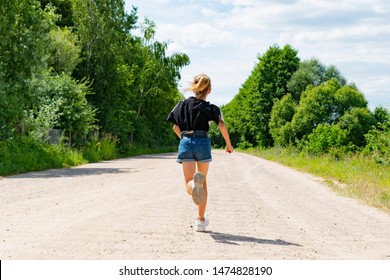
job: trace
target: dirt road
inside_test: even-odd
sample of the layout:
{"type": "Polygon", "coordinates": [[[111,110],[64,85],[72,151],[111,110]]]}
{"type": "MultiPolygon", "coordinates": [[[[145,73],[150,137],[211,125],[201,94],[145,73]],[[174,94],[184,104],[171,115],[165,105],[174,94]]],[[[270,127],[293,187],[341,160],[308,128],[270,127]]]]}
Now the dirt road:
{"type": "Polygon", "coordinates": [[[207,214],[211,222],[206,233],[194,232],[193,224],[197,214],[195,205],[185,191],[181,168],[175,161],[175,154],[143,156],[86,165],[75,168],[24,174],[0,179],[0,259],[227,259],[390,259],[390,215],[350,199],[338,196],[316,178],[259,158],[239,153],[228,155],[221,151],[213,151],[213,159],[208,176],[209,198],[207,214]]]}

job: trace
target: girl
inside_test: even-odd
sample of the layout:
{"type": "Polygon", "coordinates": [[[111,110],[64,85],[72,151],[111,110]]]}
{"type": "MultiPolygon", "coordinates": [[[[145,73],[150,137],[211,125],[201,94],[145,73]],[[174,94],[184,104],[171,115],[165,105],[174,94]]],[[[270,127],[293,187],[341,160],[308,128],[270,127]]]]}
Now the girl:
{"type": "Polygon", "coordinates": [[[188,194],[191,195],[194,202],[198,207],[198,217],[196,221],[196,231],[204,231],[209,222],[204,216],[207,202],[207,180],[206,180],[209,164],[212,160],[211,153],[211,143],[208,137],[209,126],[209,122],[214,121],[218,126],[224,138],[226,145],[226,152],[233,153],[233,148],[231,144],[229,134],[223,119],[222,114],[218,106],[208,103],[206,99],[211,90],[211,82],[209,76],[202,74],[195,77],[190,84],[190,89],[196,95],[179,102],[170,113],[167,120],[173,123],[173,129],[177,136],[181,139],[178,150],[177,162],[182,164],[185,182],[188,194]]]}

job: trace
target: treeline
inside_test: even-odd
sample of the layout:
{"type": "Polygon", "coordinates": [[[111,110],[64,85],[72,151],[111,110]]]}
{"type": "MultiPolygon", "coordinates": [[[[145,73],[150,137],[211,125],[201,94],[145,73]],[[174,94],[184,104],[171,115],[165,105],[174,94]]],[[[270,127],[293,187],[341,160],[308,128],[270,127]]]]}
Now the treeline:
{"type": "MultiPolygon", "coordinates": [[[[224,116],[230,132],[233,144],[239,148],[260,147],[292,147],[313,155],[332,153],[336,156],[342,154],[353,152],[360,152],[370,155],[378,163],[390,165],[390,111],[380,106],[370,111],[367,100],[354,84],[349,84],[335,66],[325,66],[317,58],[301,61],[296,50],[288,45],[281,48],[275,44],[258,58],[258,62],[250,75],[244,83],[233,100],[222,108],[224,116]]],[[[213,141],[217,145],[223,145],[222,139],[215,127],[211,132],[213,141]]]]}
{"type": "Polygon", "coordinates": [[[170,110],[182,97],[178,90],[181,68],[189,64],[189,57],[181,52],[167,56],[167,43],[154,40],[155,24],[147,19],[142,22],[138,21],[136,7],[129,14],[125,10],[123,0],[2,0],[0,8],[0,141],[2,145],[25,137],[44,143],[51,141],[53,129],[62,132],[61,142],[73,147],[87,146],[91,138],[110,136],[125,154],[134,145],[154,146],[171,144],[175,139],[168,123],[163,121],[170,110]]]}
{"type": "MultiPolygon", "coordinates": [[[[178,90],[181,69],[190,63],[188,56],[181,53],[166,55],[167,43],[154,40],[156,26],[148,18],[139,23],[136,7],[129,14],[125,11],[124,0],[2,0],[0,10],[0,175],[31,170],[19,167],[28,161],[33,170],[80,163],[85,157],[94,161],[108,158],[118,151],[123,155],[130,155],[131,151],[141,146],[147,148],[175,144],[177,140],[165,117],[182,96],[178,90]],[[55,132],[60,134],[60,145],[56,147],[48,144],[56,140],[55,132]],[[80,158],[80,154],[66,148],[75,148],[85,154],[80,158]],[[64,154],[71,154],[68,158],[63,159],[64,154]]],[[[335,66],[326,66],[316,59],[301,61],[296,50],[288,45],[281,48],[275,44],[258,57],[258,61],[250,75],[231,102],[221,107],[234,145],[241,148],[258,147],[292,147],[312,154],[361,152],[370,155],[378,163],[390,165],[390,111],[379,106],[372,111],[367,107],[367,100],[354,84],[349,84],[335,66]]],[[[215,146],[222,146],[224,141],[215,126],[210,133],[215,146]]]]}

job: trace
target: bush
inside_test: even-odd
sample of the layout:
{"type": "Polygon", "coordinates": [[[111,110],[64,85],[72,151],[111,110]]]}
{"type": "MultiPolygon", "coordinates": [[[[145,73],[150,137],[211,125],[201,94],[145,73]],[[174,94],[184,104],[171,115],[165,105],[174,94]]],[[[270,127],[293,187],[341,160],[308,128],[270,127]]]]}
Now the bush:
{"type": "Polygon", "coordinates": [[[368,132],[365,136],[366,141],[366,145],[363,151],[363,153],[372,157],[375,162],[381,164],[390,166],[390,126],[388,122],[381,130],[376,129],[368,132]]]}
{"type": "Polygon", "coordinates": [[[271,112],[271,116],[269,125],[271,134],[275,145],[286,146],[294,141],[294,134],[291,128],[291,121],[295,113],[296,107],[297,105],[293,98],[291,94],[287,94],[281,99],[275,102],[271,112]]]}
{"type": "Polygon", "coordinates": [[[348,111],[350,111],[354,108],[367,108],[367,102],[364,97],[363,94],[356,90],[353,85],[342,86],[337,79],[332,79],[321,85],[316,87],[309,86],[302,95],[296,112],[291,122],[292,128],[295,134],[296,140],[300,140],[305,138],[308,135],[320,124],[330,124],[337,123],[341,117],[348,111]]]}
{"type": "Polygon", "coordinates": [[[308,137],[305,148],[310,154],[316,155],[326,153],[332,148],[339,148],[347,144],[347,132],[336,125],[320,124],[313,131],[308,137]]]}
{"type": "Polygon", "coordinates": [[[0,141],[0,175],[8,175],[26,172],[37,171],[52,168],[59,168],[72,166],[81,164],[86,162],[83,158],[81,153],[76,150],[72,150],[68,146],[58,145],[51,145],[40,142],[30,137],[22,137],[20,138],[12,139],[5,141],[0,141]]]}
{"type": "Polygon", "coordinates": [[[375,123],[375,120],[373,116],[367,108],[354,108],[345,113],[340,119],[337,125],[344,130],[347,131],[348,141],[359,147],[365,146],[365,139],[364,135],[370,130],[375,123]]]}
{"type": "Polygon", "coordinates": [[[29,134],[39,140],[47,141],[48,131],[53,128],[64,129],[70,143],[78,139],[84,139],[90,131],[96,129],[95,120],[96,110],[87,101],[86,96],[92,93],[86,80],[79,82],[67,74],[53,75],[47,72],[38,77],[33,79],[31,87],[36,99],[37,104],[35,104],[34,108],[27,113],[27,126],[29,134]]]}
{"type": "Polygon", "coordinates": [[[243,140],[239,142],[238,147],[240,149],[244,149],[253,148],[253,147],[252,143],[249,142],[245,140],[243,140]]]}
{"type": "Polygon", "coordinates": [[[91,138],[87,144],[82,150],[83,155],[85,159],[86,159],[90,162],[97,162],[103,160],[108,160],[116,158],[118,156],[117,145],[118,142],[117,139],[109,134],[108,134],[100,138],[96,135],[91,138]]]}

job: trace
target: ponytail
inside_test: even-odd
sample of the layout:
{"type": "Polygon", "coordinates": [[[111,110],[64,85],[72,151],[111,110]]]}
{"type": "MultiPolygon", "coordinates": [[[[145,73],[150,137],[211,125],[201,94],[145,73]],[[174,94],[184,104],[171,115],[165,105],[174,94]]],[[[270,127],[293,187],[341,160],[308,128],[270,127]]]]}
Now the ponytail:
{"type": "Polygon", "coordinates": [[[205,97],[209,92],[211,88],[211,83],[210,79],[207,75],[203,74],[201,74],[196,76],[195,75],[193,82],[190,83],[190,90],[197,96],[195,97],[201,98],[205,97]]]}

